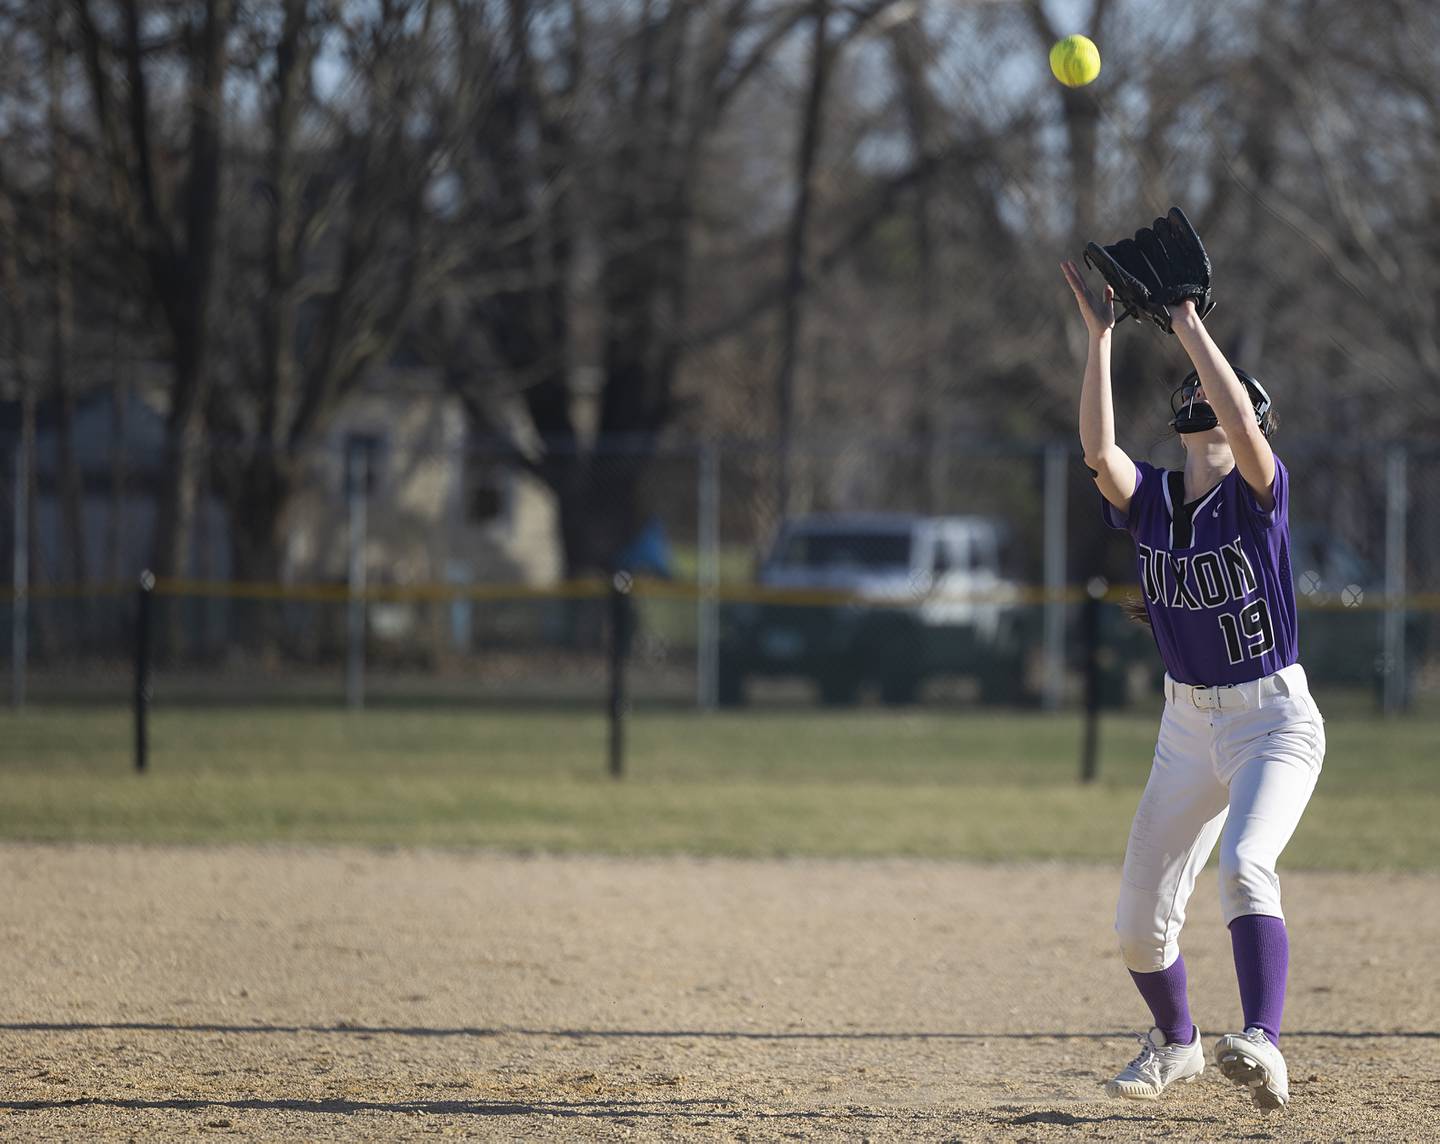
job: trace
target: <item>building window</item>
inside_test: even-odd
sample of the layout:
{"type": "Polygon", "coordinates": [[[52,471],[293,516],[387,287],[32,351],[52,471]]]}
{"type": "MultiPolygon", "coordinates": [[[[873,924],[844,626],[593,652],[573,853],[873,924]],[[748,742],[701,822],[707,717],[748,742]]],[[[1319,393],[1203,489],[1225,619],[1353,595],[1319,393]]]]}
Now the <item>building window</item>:
{"type": "Polygon", "coordinates": [[[351,433],[346,436],[342,474],[342,489],[348,494],[351,488],[352,473],[364,472],[364,492],[367,497],[375,496],[381,485],[386,443],[383,435],[372,433],[351,433]]]}
{"type": "Polygon", "coordinates": [[[506,466],[494,460],[472,457],[467,458],[465,481],[465,518],[467,523],[479,525],[500,524],[507,520],[509,508],[509,472],[506,466]]]}

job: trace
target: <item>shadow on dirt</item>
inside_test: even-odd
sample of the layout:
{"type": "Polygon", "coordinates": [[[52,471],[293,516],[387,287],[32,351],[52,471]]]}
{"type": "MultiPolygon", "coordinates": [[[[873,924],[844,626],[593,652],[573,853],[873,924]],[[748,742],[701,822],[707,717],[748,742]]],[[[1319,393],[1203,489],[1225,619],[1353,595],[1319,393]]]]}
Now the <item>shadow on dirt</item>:
{"type": "MultiPolygon", "coordinates": [[[[1112,1114],[1089,1116],[1049,1110],[1041,1110],[1014,1117],[995,1118],[995,1123],[1010,1126],[1019,1126],[1041,1124],[1072,1127],[1102,1124],[1116,1125],[1153,1122],[1154,1115],[1116,1113],[1112,1114]]],[[[1171,1110],[1167,1110],[1164,1119],[1167,1124],[1178,1123],[1207,1124],[1215,1122],[1213,1117],[1178,1116],[1171,1110]]]]}
{"type": "Polygon", "coordinates": [[[1132,1032],[1038,1032],[808,1031],[709,1030],[689,1029],[545,1029],[514,1027],[444,1027],[376,1026],[342,1023],[323,1025],[225,1024],[146,1022],[0,1022],[0,1032],[146,1032],[192,1034],[260,1034],[283,1035],[309,1034],[365,1037],[452,1038],[497,1038],[506,1036],[563,1039],[713,1039],[763,1041],[799,1041],[948,1040],[959,1041],[1077,1039],[1090,1040],[1126,1039],[1132,1032]]]}
{"type": "MultiPolygon", "coordinates": [[[[465,1027],[375,1026],[343,1023],[323,1025],[228,1024],[147,1022],[0,1022],[0,1032],[144,1032],[194,1034],[256,1034],[285,1035],[308,1034],[364,1037],[453,1038],[480,1038],[519,1037],[567,1039],[718,1039],[748,1041],[868,1041],[881,1040],[954,1041],[1122,1040],[1133,1036],[1133,1031],[949,1032],[941,1031],[785,1031],[662,1029],[544,1029],[517,1027],[465,1027]]],[[[1440,1031],[1351,1030],[1347,1031],[1305,1030],[1285,1032],[1284,1037],[1349,1040],[1385,1038],[1440,1040],[1440,1031]]]]}
{"type": "Polygon", "coordinates": [[[54,1111],[93,1108],[105,1108],[129,1111],[269,1111],[329,1115],[350,1115],[373,1112],[404,1115],[495,1116],[548,1116],[560,1118],[627,1119],[657,1117],[671,1120],[680,1117],[705,1121],[729,1119],[796,1121],[836,1119],[887,1119],[887,1112],[853,1107],[830,1110],[788,1110],[743,1108],[722,1100],[694,1100],[634,1101],[620,1100],[520,1102],[512,1101],[371,1101],[336,1099],[153,1099],[83,1097],[54,1100],[0,1100],[0,1111],[54,1111]]]}

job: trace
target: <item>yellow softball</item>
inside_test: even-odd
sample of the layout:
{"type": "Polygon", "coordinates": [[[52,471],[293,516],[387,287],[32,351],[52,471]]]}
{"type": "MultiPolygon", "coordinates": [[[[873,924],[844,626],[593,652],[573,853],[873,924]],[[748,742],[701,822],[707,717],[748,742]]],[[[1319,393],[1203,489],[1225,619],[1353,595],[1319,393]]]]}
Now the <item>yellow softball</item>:
{"type": "Polygon", "coordinates": [[[1051,69],[1057,80],[1069,87],[1083,86],[1095,80],[1101,69],[1100,55],[1095,43],[1085,36],[1076,34],[1065,37],[1055,43],[1050,52],[1049,59],[1051,69]]]}

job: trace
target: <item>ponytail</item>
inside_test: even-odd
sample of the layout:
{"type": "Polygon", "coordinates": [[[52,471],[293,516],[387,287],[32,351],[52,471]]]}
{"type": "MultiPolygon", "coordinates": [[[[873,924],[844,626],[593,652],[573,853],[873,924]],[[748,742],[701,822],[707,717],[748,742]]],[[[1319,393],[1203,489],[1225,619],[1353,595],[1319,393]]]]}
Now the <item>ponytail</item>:
{"type": "Polygon", "coordinates": [[[1128,598],[1121,602],[1120,607],[1125,616],[1130,620],[1147,628],[1152,627],[1151,619],[1145,607],[1143,599],[1137,595],[1128,598]]]}

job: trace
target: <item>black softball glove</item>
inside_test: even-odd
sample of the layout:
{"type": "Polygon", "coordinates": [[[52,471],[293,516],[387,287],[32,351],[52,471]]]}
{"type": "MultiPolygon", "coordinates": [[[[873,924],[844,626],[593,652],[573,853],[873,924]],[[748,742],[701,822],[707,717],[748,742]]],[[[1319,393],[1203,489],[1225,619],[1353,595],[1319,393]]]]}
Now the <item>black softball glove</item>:
{"type": "Polygon", "coordinates": [[[1117,321],[1131,316],[1148,318],[1167,333],[1171,333],[1171,306],[1191,297],[1202,319],[1214,308],[1211,293],[1211,264],[1199,237],[1180,207],[1172,207],[1165,218],[1157,218],[1151,227],[1138,230],[1133,237],[1108,246],[1088,242],[1084,254],[1085,261],[1103,276],[1114,292],[1117,304],[1123,308],[1117,321]]]}

